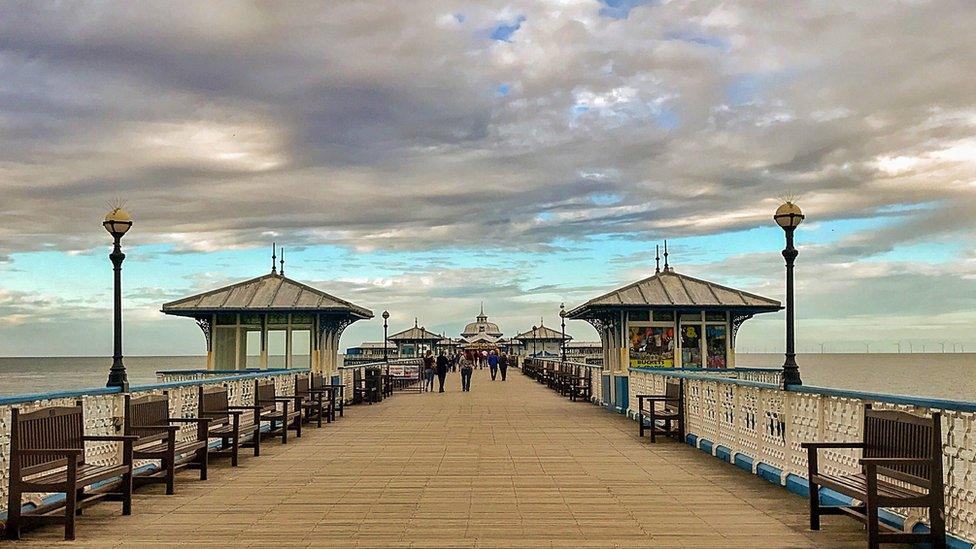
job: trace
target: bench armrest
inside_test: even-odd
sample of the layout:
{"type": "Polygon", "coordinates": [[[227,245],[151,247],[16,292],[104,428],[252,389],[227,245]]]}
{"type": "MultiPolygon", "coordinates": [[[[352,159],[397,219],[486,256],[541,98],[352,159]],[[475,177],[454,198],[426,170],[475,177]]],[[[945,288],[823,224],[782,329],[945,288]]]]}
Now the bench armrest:
{"type": "Polygon", "coordinates": [[[176,423],[208,423],[212,421],[212,418],[170,418],[168,421],[176,423]]]}
{"type": "Polygon", "coordinates": [[[273,400],[276,402],[290,403],[294,401],[296,399],[294,398],[299,398],[301,397],[296,397],[277,397],[273,400]]]}
{"type": "Polygon", "coordinates": [[[862,465],[872,465],[885,467],[889,466],[904,465],[918,465],[931,464],[933,459],[927,458],[879,458],[863,458],[858,461],[862,465]]]}
{"type": "Polygon", "coordinates": [[[82,449],[17,449],[17,455],[34,456],[42,456],[46,455],[63,456],[69,457],[74,456],[83,456],[85,451],[82,449]]]}
{"type": "Polygon", "coordinates": [[[99,441],[120,442],[135,441],[139,439],[140,437],[133,435],[86,435],[81,437],[81,440],[86,441],[99,441]]]}
{"type": "Polygon", "coordinates": [[[160,425],[156,426],[130,426],[129,429],[133,431],[141,431],[164,430],[174,432],[179,431],[179,426],[171,425],[160,425]]]}
{"type": "Polygon", "coordinates": [[[264,407],[258,405],[248,406],[228,406],[228,410],[237,410],[241,411],[248,410],[260,410],[264,407]]]}
{"type": "Polygon", "coordinates": [[[801,442],[801,448],[808,449],[815,449],[826,448],[830,449],[847,448],[866,448],[867,444],[863,442],[801,442]]]}

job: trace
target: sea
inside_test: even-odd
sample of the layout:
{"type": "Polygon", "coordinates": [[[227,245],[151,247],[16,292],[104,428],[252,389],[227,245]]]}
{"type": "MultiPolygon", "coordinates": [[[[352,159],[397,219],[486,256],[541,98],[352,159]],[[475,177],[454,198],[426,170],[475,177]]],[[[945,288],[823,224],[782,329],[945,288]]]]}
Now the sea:
{"type": "MultiPolygon", "coordinates": [[[[976,402],[976,353],[856,353],[844,354],[826,353],[822,354],[798,354],[797,359],[804,384],[821,387],[976,402]]],[[[94,357],[0,357],[0,396],[82,389],[104,386],[112,358],[94,357]]],[[[130,384],[152,383],[156,381],[156,372],[163,370],[200,369],[205,367],[205,356],[133,356],[124,358],[130,384]]],[[[784,355],[769,353],[737,353],[736,364],[740,367],[778,367],[782,365],[784,355]]]]}

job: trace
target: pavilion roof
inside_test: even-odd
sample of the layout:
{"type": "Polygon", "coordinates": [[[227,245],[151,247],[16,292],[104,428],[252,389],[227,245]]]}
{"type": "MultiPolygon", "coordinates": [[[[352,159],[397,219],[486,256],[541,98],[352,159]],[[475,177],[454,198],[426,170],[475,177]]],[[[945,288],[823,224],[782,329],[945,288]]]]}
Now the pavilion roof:
{"type": "Polygon", "coordinates": [[[620,288],[590,300],[568,312],[567,316],[573,318],[585,318],[587,314],[595,309],[605,309],[639,307],[678,308],[707,308],[740,309],[755,312],[771,312],[782,308],[780,302],[769,298],[677,273],[669,268],[652,276],[620,288]]]}
{"type": "Polygon", "coordinates": [[[445,338],[442,335],[433,333],[420,326],[419,327],[415,321],[415,326],[408,329],[389,336],[388,339],[394,341],[433,341],[438,342],[445,338]]]}
{"type": "Polygon", "coordinates": [[[270,273],[265,275],[163,304],[161,311],[166,314],[191,317],[206,314],[229,312],[287,312],[342,313],[361,319],[373,318],[372,311],[276,273],[270,273]]]}
{"type": "MultiPolygon", "coordinates": [[[[513,339],[524,341],[541,340],[562,340],[563,336],[561,332],[544,326],[539,326],[535,331],[529,330],[520,334],[516,335],[513,339]]],[[[572,340],[572,336],[567,334],[565,337],[566,341],[572,340]]]]}

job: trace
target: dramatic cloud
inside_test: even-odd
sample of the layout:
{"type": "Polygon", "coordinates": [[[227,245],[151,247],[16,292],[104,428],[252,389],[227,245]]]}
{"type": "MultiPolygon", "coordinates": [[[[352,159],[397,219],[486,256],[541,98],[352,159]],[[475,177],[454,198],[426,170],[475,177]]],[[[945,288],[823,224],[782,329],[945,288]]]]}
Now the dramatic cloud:
{"type": "MultiPolygon", "coordinates": [[[[409,2],[255,3],[81,3],[13,2],[0,7],[0,267],[11,254],[42,251],[86,252],[105,243],[98,217],[113,198],[123,197],[137,220],[130,244],[167,246],[166,254],[245,250],[277,240],[296,246],[338,245],[355,253],[496,250],[502,253],[573,254],[573,246],[608,239],[650,240],[727,234],[766,225],[779,197],[794,196],[814,223],[886,219],[848,236],[808,243],[803,260],[846,265],[920,243],[972,241],[976,204],[976,53],[976,11],[968,2],[799,2],[786,8],[779,2],[537,0],[481,2],[418,0],[409,2]]],[[[492,296],[521,322],[562,299],[584,299],[595,280],[540,280],[534,275],[501,276],[475,265],[403,269],[389,276],[340,277],[361,284],[344,288],[374,308],[390,302],[421,310],[425,300],[451,304],[439,319],[492,296]]],[[[733,276],[755,290],[778,290],[779,263],[765,260],[761,274],[744,254],[733,266],[702,260],[701,269],[736,268],[710,277],[733,276]]],[[[881,291],[904,291],[930,273],[888,265],[881,291]]],[[[961,260],[937,274],[940,285],[962,292],[974,273],[972,263],[961,260]]],[[[603,281],[627,281],[646,273],[647,253],[638,267],[617,264],[603,281]]],[[[848,276],[875,285],[874,275],[855,269],[848,276]]],[[[157,289],[159,299],[197,286],[157,289]]]]}

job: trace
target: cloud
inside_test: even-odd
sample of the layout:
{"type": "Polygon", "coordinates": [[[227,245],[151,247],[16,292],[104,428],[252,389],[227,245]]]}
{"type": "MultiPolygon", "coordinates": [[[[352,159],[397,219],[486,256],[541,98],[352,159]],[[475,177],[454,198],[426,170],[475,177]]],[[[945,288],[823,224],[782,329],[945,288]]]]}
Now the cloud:
{"type": "MultiPolygon", "coordinates": [[[[778,196],[796,194],[810,222],[884,217],[898,211],[899,223],[853,236],[830,252],[837,263],[926,241],[971,239],[976,173],[972,74],[976,73],[976,12],[957,2],[823,4],[804,1],[785,11],[775,3],[679,2],[560,0],[479,3],[460,11],[452,1],[425,0],[413,2],[335,3],[328,8],[243,2],[187,5],[176,13],[166,1],[120,6],[36,2],[7,5],[0,28],[0,257],[38,250],[84,251],[106,242],[99,221],[110,199],[124,197],[136,219],[128,243],[170,245],[177,254],[249,249],[276,240],[294,246],[339,245],[357,254],[397,251],[419,254],[438,249],[567,254],[574,244],[624,237],[637,241],[722,234],[767,225],[778,196]]],[[[426,290],[447,300],[485,291],[513,301],[542,282],[522,280],[464,286],[451,278],[466,273],[434,270],[426,290]]],[[[389,294],[365,284],[360,290],[387,297],[413,288],[393,285],[389,294]]]]}

